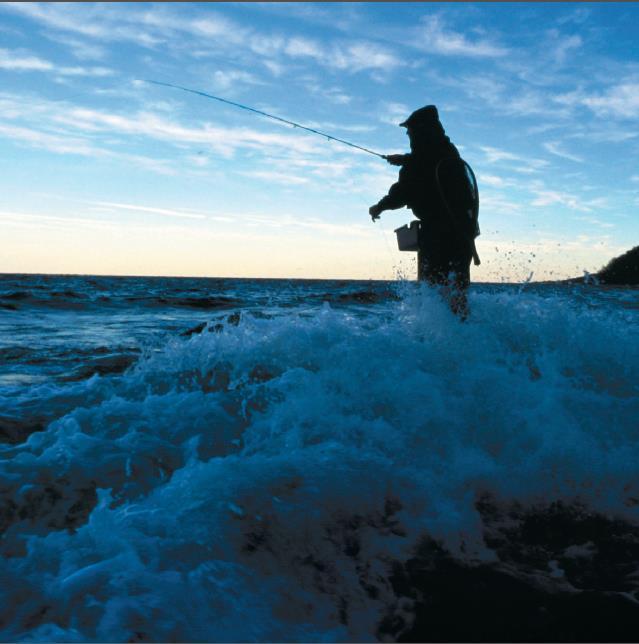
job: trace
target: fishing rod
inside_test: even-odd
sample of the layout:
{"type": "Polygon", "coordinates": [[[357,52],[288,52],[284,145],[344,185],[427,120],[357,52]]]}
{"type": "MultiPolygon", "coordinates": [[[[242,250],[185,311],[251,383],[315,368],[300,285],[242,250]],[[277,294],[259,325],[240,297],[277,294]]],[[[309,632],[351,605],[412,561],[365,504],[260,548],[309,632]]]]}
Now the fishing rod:
{"type": "Polygon", "coordinates": [[[154,80],[144,79],[144,82],[180,90],[222,102],[272,119],[307,131],[346,145],[374,155],[386,160],[386,156],[374,151],[320,131],[280,117],[265,112],[254,108],[197,90],[174,84],[154,80]]]}

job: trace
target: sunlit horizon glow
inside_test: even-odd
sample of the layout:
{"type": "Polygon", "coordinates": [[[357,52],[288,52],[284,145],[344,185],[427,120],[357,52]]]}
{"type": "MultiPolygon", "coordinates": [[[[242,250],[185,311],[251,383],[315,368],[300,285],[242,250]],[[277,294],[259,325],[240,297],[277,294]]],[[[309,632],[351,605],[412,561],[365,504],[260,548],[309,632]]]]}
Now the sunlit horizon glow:
{"type": "Polygon", "coordinates": [[[639,243],[639,5],[632,3],[51,3],[1,3],[0,12],[0,139],[4,147],[0,177],[0,272],[180,276],[386,279],[415,275],[415,254],[397,252],[393,230],[412,219],[409,210],[388,211],[373,225],[367,212],[397,178],[397,169],[368,154],[230,106],[140,80],[150,79],[187,86],[281,116],[385,154],[407,151],[407,139],[398,123],[422,104],[437,104],[446,131],[477,173],[481,195],[479,251],[483,264],[471,270],[475,282],[561,279],[596,271],[614,256],[639,243]]]}

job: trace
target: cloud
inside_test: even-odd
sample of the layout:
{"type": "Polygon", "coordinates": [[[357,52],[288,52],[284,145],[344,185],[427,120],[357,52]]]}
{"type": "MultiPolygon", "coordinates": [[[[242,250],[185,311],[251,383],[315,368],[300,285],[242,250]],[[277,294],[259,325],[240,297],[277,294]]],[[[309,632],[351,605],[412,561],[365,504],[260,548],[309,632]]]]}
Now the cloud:
{"type": "Polygon", "coordinates": [[[0,69],[4,69],[8,71],[23,72],[48,72],[63,76],[84,76],[101,77],[113,75],[113,70],[103,67],[81,67],[77,66],[73,67],[58,66],[51,62],[23,51],[16,51],[0,48],[0,69]]]}
{"type": "Polygon", "coordinates": [[[579,106],[585,106],[600,117],[615,117],[631,119],[639,119],[639,82],[634,76],[614,85],[609,87],[605,91],[598,93],[589,93],[582,88],[568,92],[558,94],[552,98],[553,102],[573,108],[579,106]]]}
{"type": "Polygon", "coordinates": [[[532,136],[544,133],[561,127],[559,123],[545,123],[526,128],[525,133],[532,136]]]}
{"type": "Polygon", "coordinates": [[[118,9],[103,3],[98,3],[94,5],[84,4],[81,13],[74,3],[39,3],[7,2],[2,4],[2,8],[16,12],[27,18],[38,21],[50,28],[75,33],[95,39],[106,41],[126,40],[145,46],[154,46],[161,43],[161,39],[151,36],[140,28],[139,12],[134,11],[122,12],[118,9]],[[134,23],[130,25],[122,24],[128,21],[134,23]]]}
{"type": "Polygon", "coordinates": [[[63,154],[71,153],[86,156],[100,155],[103,152],[90,144],[87,140],[80,138],[73,138],[66,135],[62,136],[48,133],[20,126],[4,125],[0,123],[0,135],[16,140],[27,143],[35,147],[43,148],[56,153],[63,154]]]}
{"type": "Polygon", "coordinates": [[[59,67],[55,69],[56,73],[65,76],[76,76],[99,77],[106,77],[114,75],[114,71],[110,68],[95,66],[97,67],[82,67],[77,66],[73,67],[59,67]]]}
{"type": "Polygon", "coordinates": [[[169,32],[175,30],[185,31],[197,35],[204,36],[208,39],[215,38],[230,41],[239,44],[251,35],[252,30],[217,13],[209,11],[206,16],[193,19],[181,19],[178,14],[161,9],[161,11],[147,12],[144,19],[147,24],[169,32]]]}
{"type": "Polygon", "coordinates": [[[485,162],[489,164],[495,164],[505,162],[510,162],[522,164],[512,168],[515,171],[528,174],[536,172],[549,165],[547,161],[542,159],[530,158],[489,146],[480,146],[480,148],[485,155],[485,162]]]}
{"type": "Polygon", "coordinates": [[[348,223],[339,223],[335,224],[319,219],[310,217],[306,218],[298,215],[282,214],[276,217],[250,214],[242,214],[237,217],[242,221],[257,224],[261,227],[267,226],[277,228],[305,228],[321,232],[340,239],[351,236],[369,238],[375,235],[369,226],[365,225],[348,223]]]}
{"type": "MultiPolygon", "coordinates": [[[[96,159],[118,159],[124,163],[163,174],[176,174],[180,172],[197,172],[193,165],[207,165],[194,160],[191,152],[188,165],[184,163],[184,154],[196,146],[201,150],[213,150],[217,157],[229,158],[238,151],[259,151],[259,155],[249,162],[253,165],[267,159],[269,167],[256,167],[254,176],[288,184],[301,184],[310,181],[306,176],[324,179],[339,178],[351,165],[345,155],[362,153],[343,147],[328,146],[319,139],[300,132],[286,133],[267,131],[245,127],[227,127],[205,123],[201,125],[186,125],[175,119],[147,110],[126,114],[75,106],[64,102],[36,100],[31,96],[0,95],[0,135],[17,142],[59,154],[75,154],[96,159]],[[131,153],[159,141],[163,142],[180,151],[180,158],[171,160],[131,153]],[[301,176],[296,176],[295,168],[303,169],[301,176]],[[128,151],[122,152],[124,142],[128,151]]],[[[172,155],[172,150],[165,150],[166,157],[172,155]]]]}
{"type": "MultiPolygon", "coordinates": [[[[497,192],[488,191],[481,191],[480,198],[481,202],[480,209],[485,212],[489,212],[493,216],[499,214],[509,216],[520,214],[523,210],[521,204],[512,200],[497,192]]],[[[481,214],[480,216],[480,226],[481,224],[481,214]]]]}
{"type": "Polygon", "coordinates": [[[44,149],[59,154],[73,154],[92,158],[119,159],[130,165],[143,167],[157,173],[167,175],[176,173],[171,163],[165,160],[114,151],[96,145],[88,139],[76,136],[71,136],[67,133],[61,134],[55,134],[16,125],[5,125],[0,122],[0,136],[37,148],[44,149]]]}
{"type": "Polygon", "coordinates": [[[0,68],[11,71],[48,71],[52,70],[54,66],[50,62],[29,54],[11,51],[6,49],[0,48],[0,68]]]}
{"type": "Polygon", "coordinates": [[[540,116],[547,119],[565,118],[570,115],[570,109],[566,106],[570,99],[564,98],[560,108],[553,104],[554,99],[551,94],[530,87],[528,82],[524,83],[510,79],[503,71],[499,74],[476,73],[471,75],[444,75],[431,72],[429,76],[445,87],[453,88],[465,94],[470,100],[469,105],[476,105],[481,102],[485,103],[494,113],[512,116],[540,116]]]}
{"type": "MultiPolygon", "coordinates": [[[[360,22],[361,11],[358,3],[332,3],[328,6],[326,3],[295,2],[286,4],[286,18],[298,19],[311,24],[347,32],[352,30],[352,26],[360,22]]],[[[261,10],[276,13],[281,12],[281,5],[273,2],[252,2],[250,6],[261,10]]]]}
{"type": "Polygon", "coordinates": [[[266,83],[250,73],[242,70],[216,70],[212,76],[213,83],[216,89],[223,91],[236,90],[240,84],[257,85],[265,85],[266,83]]]}
{"type": "Polygon", "coordinates": [[[612,223],[598,219],[594,217],[588,216],[580,216],[574,218],[579,221],[583,221],[593,226],[606,229],[616,228],[616,225],[612,223]]]}
{"type": "MultiPolygon", "coordinates": [[[[352,102],[352,97],[344,92],[338,88],[332,87],[333,88],[328,88],[323,92],[319,92],[323,97],[330,102],[337,105],[347,105],[352,102]]],[[[339,126],[348,129],[349,129],[349,126],[339,126]]],[[[356,128],[358,126],[352,126],[350,129],[356,128]]]]}
{"type": "Polygon", "coordinates": [[[293,135],[274,133],[267,133],[246,127],[237,128],[219,127],[208,124],[198,127],[186,126],[176,121],[172,121],[151,112],[144,111],[129,115],[108,112],[84,108],[72,108],[67,111],[57,113],[54,117],[54,121],[79,130],[89,132],[101,132],[120,133],[128,135],[139,135],[176,144],[180,146],[187,144],[207,145],[219,153],[228,155],[238,148],[256,149],[260,150],[278,148],[306,153],[312,153],[317,147],[316,142],[303,135],[293,135]]]}
{"type": "Polygon", "coordinates": [[[267,68],[270,73],[277,78],[281,76],[287,69],[286,65],[276,61],[272,60],[267,60],[265,59],[261,61],[263,65],[267,68]]]}
{"type": "Polygon", "coordinates": [[[206,219],[207,215],[198,213],[179,211],[162,208],[112,202],[89,202],[96,205],[113,209],[148,213],[171,217],[195,219],[206,219]]]}
{"type": "Polygon", "coordinates": [[[89,41],[82,40],[73,37],[52,33],[45,33],[46,37],[53,41],[58,43],[68,48],[74,57],[80,60],[87,61],[100,61],[106,59],[108,55],[106,48],[89,41]]]}
{"type": "MultiPolygon", "coordinates": [[[[305,89],[314,96],[320,97],[336,105],[346,105],[352,102],[352,96],[348,95],[340,86],[330,86],[326,84],[325,80],[320,80],[312,77],[305,81],[305,89]]],[[[311,127],[319,128],[319,125],[311,125],[307,123],[311,127]]]]}
{"type": "Polygon", "coordinates": [[[585,200],[578,196],[570,193],[559,191],[533,187],[532,192],[538,196],[532,201],[531,205],[538,207],[543,207],[556,204],[564,205],[571,210],[582,212],[591,212],[596,209],[599,209],[605,206],[606,202],[605,198],[597,198],[589,200],[585,200]]]}
{"type": "Polygon", "coordinates": [[[557,64],[563,65],[565,63],[568,56],[571,51],[579,49],[582,46],[583,42],[581,37],[577,35],[567,36],[562,36],[557,32],[553,32],[553,36],[556,40],[552,54],[552,56],[557,64]]]}
{"type": "Polygon", "coordinates": [[[387,47],[365,40],[350,42],[323,42],[305,37],[263,33],[220,15],[209,9],[205,16],[184,18],[182,13],[155,4],[143,11],[127,7],[126,11],[106,3],[99,3],[77,12],[75,5],[26,3],[4,3],[4,7],[58,30],[67,31],[101,41],[130,41],[141,46],[155,48],[162,45],[179,50],[184,54],[200,56],[204,53],[230,52],[235,60],[247,53],[252,55],[250,62],[254,65],[256,53],[262,58],[261,62],[277,75],[284,70],[280,59],[287,58],[296,61],[310,59],[327,68],[355,73],[365,71],[391,71],[404,63],[387,47]],[[206,47],[205,52],[197,52],[196,44],[206,47]],[[185,41],[183,34],[193,37],[185,41]]]}
{"type": "Polygon", "coordinates": [[[242,175],[280,184],[285,185],[300,185],[309,183],[309,178],[294,175],[289,172],[283,172],[260,170],[241,172],[242,175]]]}
{"type": "Polygon", "coordinates": [[[265,168],[252,171],[249,175],[264,179],[271,179],[286,185],[307,183],[318,179],[322,181],[322,185],[327,186],[327,182],[335,180],[338,187],[349,176],[350,172],[358,168],[349,161],[339,161],[332,158],[326,161],[304,158],[296,158],[289,155],[285,158],[268,157],[264,161],[265,168]]]}
{"type": "Polygon", "coordinates": [[[570,23],[581,25],[589,19],[592,14],[591,9],[583,7],[579,7],[568,14],[558,19],[558,24],[562,25],[570,23]]]}
{"type": "Polygon", "coordinates": [[[287,40],[281,47],[281,51],[292,58],[309,58],[326,67],[354,73],[366,70],[375,70],[390,71],[403,64],[401,60],[387,48],[370,42],[362,41],[352,43],[325,45],[310,39],[294,37],[287,40]]]}
{"type": "Polygon", "coordinates": [[[332,133],[339,131],[353,133],[369,133],[375,131],[377,128],[373,125],[367,125],[339,123],[334,121],[305,121],[304,125],[308,127],[328,133],[332,133]]]}
{"type": "Polygon", "coordinates": [[[355,72],[365,70],[376,69],[386,71],[391,71],[397,67],[403,65],[402,61],[387,49],[375,44],[363,42],[353,44],[349,45],[343,49],[337,49],[334,53],[332,60],[329,59],[329,64],[338,68],[355,72]]]}
{"type": "Polygon", "coordinates": [[[397,126],[407,118],[413,110],[412,110],[404,104],[396,102],[382,102],[378,111],[378,119],[383,123],[389,124],[397,126]]]}
{"type": "Polygon", "coordinates": [[[421,24],[418,28],[418,38],[413,40],[411,44],[421,50],[445,56],[457,56],[477,58],[500,58],[506,56],[510,53],[508,49],[484,39],[470,40],[467,36],[446,27],[440,16],[434,15],[422,18],[421,24]]]}
{"type": "Polygon", "coordinates": [[[487,163],[494,163],[506,160],[509,161],[518,161],[523,160],[521,156],[510,152],[488,146],[482,146],[481,149],[485,154],[487,163]]]}
{"type": "MultiPolygon", "coordinates": [[[[232,222],[236,220],[236,217],[232,217],[209,213],[203,213],[190,208],[170,209],[140,204],[131,204],[118,202],[100,201],[61,197],[62,196],[50,193],[39,193],[40,196],[50,200],[57,200],[61,199],[66,202],[70,202],[74,204],[81,204],[83,211],[87,210],[103,214],[112,213],[119,211],[147,213],[170,217],[185,219],[206,220],[232,222]]],[[[77,206],[72,207],[77,210],[77,206]]],[[[65,209],[69,210],[68,205],[65,209]]]]}
{"type": "Polygon", "coordinates": [[[295,37],[288,40],[288,41],[284,46],[284,50],[287,55],[294,57],[309,57],[317,59],[322,59],[325,55],[323,48],[316,42],[308,39],[297,37],[295,37]]]}
{"type": "Polygon", "coordinates": [[[564,150],[561,143],[557,141],[553,141],[544,143],[543,146],[548,152],[559,157],[580,163],[584,162],[583,158],[576,155],[570,153],[564,150]]]}
{"type": "Polygon", "coordinates": [[[631,119],[639,119],[639,82],[635,81],[626,81],[610,88],[605,92],[601,94],[582,98],[581,102],[599,116],[613,116],[631,119]]]}
{"type": "Polygon", "coordinates": [[[503,104],[506,85],[501,78],[498,80],[490,76],[474,74],[476,75],[466,76],[459,81],[454,83],[455,86],[463,90],[470,98],[482,100],[492,106],[498,106],[503,104]]]}
{"type": "Polygon", "coordinates": [[[554,118],[568,115],[568,110],[560,110],[555,107],[550,106],[547,94],[538,91],[530,90],[525,90],[518,94],[510,95],[504,102],[503,107],[505,112],[519,116],[526,116],[539,115],[548,118],[554,118]]]}
{"type": "Polygon", "coordinates": [[[202,168],[208,166],[210,162],[209,158],[204,156],[201,154],[197,154],[193,155],[187,155],[185,159],[195,166],[202,168]]]}
{"type": "Polygon", "coordinates": [[[479,183],[494,187],[506,187],[506,181],[501,177],[493,175],[488,175],[483,173],[478,175],[478,179],[479,183]]]}
{"type": "Polygon", "coordinates": [[[115,228],[113,222],[106,222],[102,220],[73,216],[61,216],[8,211],[0,211],[0,216],[3,220],[3,224],[10,224],[18,227],[31,228],[39,230],[45,225],[53,229],[59,229],[60,226],[68,226],[72,228],[79,226],[94,228],[100,230],[115,228]]]}

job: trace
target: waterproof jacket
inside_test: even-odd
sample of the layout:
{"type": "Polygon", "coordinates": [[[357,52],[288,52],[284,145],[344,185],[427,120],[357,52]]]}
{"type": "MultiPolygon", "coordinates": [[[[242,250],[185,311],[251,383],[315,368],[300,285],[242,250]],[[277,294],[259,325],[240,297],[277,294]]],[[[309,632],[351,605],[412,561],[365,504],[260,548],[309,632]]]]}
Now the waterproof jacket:
{"type": "MultiPolygon", "coordinates": [[[[398,181],[391,186],[387,195],[380,200],[379,205],[384,210],[392,210],[407,206],[421,220],[424,229],[438,235],[457,236],[451,217],[441,196],[436,177],[437,166],[442,159],[460,159],[459,152],[447,136],[441,136],[434,140],[426,141],[415,150],[405,155],[399,174],[398,181]]],[[[439,173],[445,195],[457,193],[455,186],[449,186],[445,173],[439,173]]]]}

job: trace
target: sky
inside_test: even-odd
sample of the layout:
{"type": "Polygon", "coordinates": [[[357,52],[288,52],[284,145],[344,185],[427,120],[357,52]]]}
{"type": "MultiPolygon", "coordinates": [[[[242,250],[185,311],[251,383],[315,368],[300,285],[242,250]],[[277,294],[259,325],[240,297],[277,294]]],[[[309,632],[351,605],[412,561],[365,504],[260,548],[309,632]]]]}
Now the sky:
{"type": "Polygon", "coordinates": [[[289,119],[384,154],[408,152],[406,130],[397,125],[416,108],[435,103],[447,133],[476,172],[480,191],[480,266],[471,268],[473,281],[511,281],[559,279],[595,271],[639,241],[639,3],[0,3],[0,272],[196,276],[391,279],[415,276],[415,253],[399,253],[393,230],[413,219],[409,209],[388,211],[374,224],[367,213],[397,178],[397,169],[380,158],[290,126],[200,96],[144,82],[148,79],[186,86],[289,119]]]}

